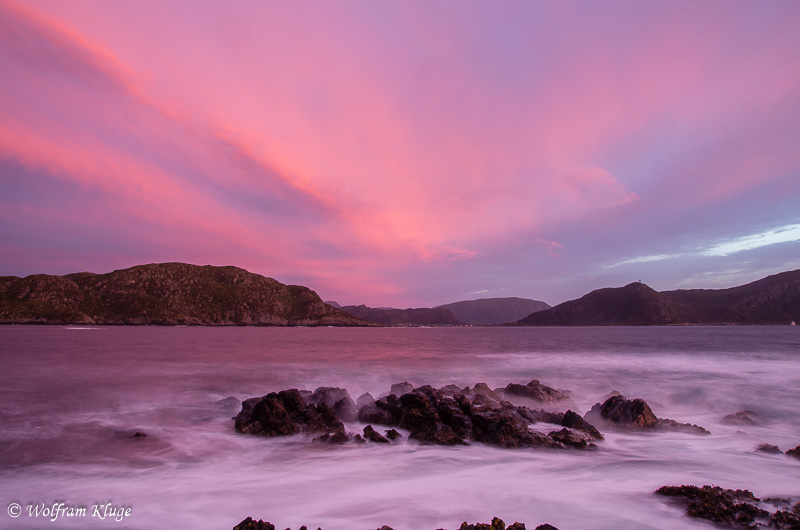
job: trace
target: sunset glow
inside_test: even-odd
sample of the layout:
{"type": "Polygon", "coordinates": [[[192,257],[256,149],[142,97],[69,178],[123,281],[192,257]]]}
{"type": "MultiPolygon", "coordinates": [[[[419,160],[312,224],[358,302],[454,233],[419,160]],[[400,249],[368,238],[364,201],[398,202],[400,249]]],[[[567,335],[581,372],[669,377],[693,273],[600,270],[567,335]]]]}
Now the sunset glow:
{"type": "Polygon", "coordinates": [[[424,307],[477,297],[518,296],[558,303],[597,288],[641,280],[657,289],[732,286],[800,266],[800,15],[798,2],[527,3],[419,2],[385,3],[156,2],[0,1],[0,275],[59,274],[85,270],[103,272],[144,263],[169,261],[238,266],[283,282],[307,285],[326,300],[375,306],[424,307]]]}

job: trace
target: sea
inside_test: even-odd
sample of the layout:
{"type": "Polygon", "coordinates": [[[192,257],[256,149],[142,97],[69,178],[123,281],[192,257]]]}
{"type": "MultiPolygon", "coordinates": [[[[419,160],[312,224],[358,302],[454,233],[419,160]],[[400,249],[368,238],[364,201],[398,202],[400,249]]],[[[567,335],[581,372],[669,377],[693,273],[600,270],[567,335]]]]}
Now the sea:
{"type": "MultiPolygon", "coordinates": [[[[694,484],[749,489],[758,497],[800,498],[800,459],[755,450],[762,443],[777,445],[783,452],[800,444],[800,328],[787,326],[591,327],[341,328],[1,326],[0,331],[0,528],[158,529],[163,528],[230,529],[248,516],[272,522],[278,529],[373,530],[386,524],[395,530],[457,529],[462,522],[489,522],[495,516],[533,528],[546,522],[560,529],[653,529],[712,528],[708,523],[687,517],[683,507],[653,493],[662,485],[694,484]],[[613,391],[646,400],[657,416],[705,426],[712,434],[608,432],[596,451],[498,448],[477,444],[455,447],[424,445],[405,439],[392,445],[325,445],[302,435],[268,438],[236,433],[232,419],[240,408],[237,401],[288,388],[346,387],[354,400],[366,391],[378,398],[394,383],[471,386],[482,381],[493,388],[534,380],[570,392],[574,407],[582,414],[613,391]],[[752,411],[757,425],[729,425],[722,418],[742,410],[752,411]]],[[[365,425],[351,422],[347,430],[358,433],[365,425]]]]}

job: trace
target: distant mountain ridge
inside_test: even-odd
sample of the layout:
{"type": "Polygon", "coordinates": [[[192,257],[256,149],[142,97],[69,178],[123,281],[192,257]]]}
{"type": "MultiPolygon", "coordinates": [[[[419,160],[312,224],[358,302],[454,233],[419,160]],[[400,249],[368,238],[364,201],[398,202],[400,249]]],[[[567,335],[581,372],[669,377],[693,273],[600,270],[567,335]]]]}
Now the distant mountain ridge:
{"type": "Polygon", "coordinates": [[[549,326],[719,324],[785,324],[800,320],[800,269],[777,274],[740,286],[724,289],[700,289],[667,291],[659,292],[642,283],[636,282],[617,288],[606,288],[593,291],[578,299],[565,302],[547,310],[537,312],[517,321],[517,325],[549,326]]]}
{"type": "Polygon", "coordinates": [[[441,308],[412,308],[406,309],[384,308],[372,308],[365,305],[352,306],[342,306],[341,310],[362,319],[379,324],[391,326],[459,326],[465,324],[455,317],[451,311],[441,308]]]}
{"type": "Polygon", "coordinates": [[[275,280],[235,267],[200,266],[181,263],[162,263],[137,266],[105,274],[77,273],[60,276],[39,274],[21,278],[13,276],[0,277],[0,323],[175,325],[268,325],[275,326],[310,325],[361,326],[369,323],[323,303],[319,296],[307,287],[283,284],[275,280]]]}
{"type": "Polygon", "coordinates": [[[533,313],[551,308],[549,304],[536,300],[512,297],[504,298],[487,298],[462,301],[441,305],[436,307],[450,310],[458,320],[471,325],[493,325],[513,323],[533,313]]]}

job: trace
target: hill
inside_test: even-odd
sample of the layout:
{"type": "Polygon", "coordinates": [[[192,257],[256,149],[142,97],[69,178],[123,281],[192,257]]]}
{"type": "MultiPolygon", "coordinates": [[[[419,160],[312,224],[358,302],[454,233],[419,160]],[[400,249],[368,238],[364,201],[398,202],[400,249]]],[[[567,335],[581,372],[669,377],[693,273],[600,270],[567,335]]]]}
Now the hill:
{"type": "Polygon", "coordinates": [[[90,324],[171,325],[326,325],[347,326],[370,325],[364,321],[325,304],[315,292],[303,286],[285,285],[275,280],[235,267],[198,266],[181,263],[163,263],[137,266],[105,274],[79,273],[58,276],[39,274],[21,278],[13,276],[0,277],[0,323],[90,324]]]}
{"type": "Polygon", "coordinates": [[[517,325],[560,326],[704,324],[787,324],[792,321],[800,320],[800,269],[773,275],[742,286],[716,290],[710,289],[679,290],[659,292],[642,283],[633,283],[617,288],[606,288],[593,291],[576,300],[565,302],[550,309],[534,313],[518,321],[517,325]]]}
{"type": "Polygon", "coordinates": [[[549,304],[540,301],[515,297],[490,298],[462,301],[442,305],[435,307],[450,310],[458,320],[471,325],[495,325],[515,322],[532,313],[551,308],[549,304]]]}
{"type": "Polygon", "coordinates": [[[406,309],[384,308],[371,308],[364,305],[354,306],[342,306],[343,311],[362,319],[379,324],[391,326],[433,326],[452,325],[456,326],[465,324],[455,317],[451,311],[441,308],[420,308],[406,309]]]}

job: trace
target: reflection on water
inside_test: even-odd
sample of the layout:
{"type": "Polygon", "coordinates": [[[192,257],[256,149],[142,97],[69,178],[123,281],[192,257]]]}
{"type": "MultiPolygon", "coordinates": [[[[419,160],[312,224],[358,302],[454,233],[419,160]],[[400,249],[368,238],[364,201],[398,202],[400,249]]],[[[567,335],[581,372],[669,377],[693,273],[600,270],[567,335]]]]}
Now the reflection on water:
{"type": "MultiPolygon", "coordinates": [[[[0,328],[3,369],[0,373],[0,502],[27,504],[60,501],[75,504],[110,502],[133,507],[132,514],[118,528],[168,527],[229,528],[249,514],[293,529],[303,524],[328,530],[390,526],[397,529],[457,528],[462,520],[489,521],[493,515],[534,525],[547,521],[560,528],[708,528],[685,518],[681,509],[651,495],[658,486],[670,483],[712,484],[750,489],[760,496],[800,496],[800,461],[753,451],[760,442],[775,444],[786,450],[799,444],[800,332],[788,327],[361,329],[179,328],[116,328],[76,329],[14,326],[0,328]],[[714,433],[707,437],[676,433],[646,434],[609,433],[599,451],[505,450],[476,445],[454,448],[423,446],[405,441],[393,446],[321,446],[301,437],[266,439],[235,434],[230,417],[237,411],[214,402],[230,396],[242,399],[285,388],[346,387],[354,398],[365,391],[381,395],[394,382],[471,385],[486,381],[492,388],[533,379],[568,391],[582,413],[612,390],[647,400],[658,415],[705,426],[714,433]],[[744,408],[757,412],[763,423],[754,427],[722,425],[721,418],[744,408]]],[[[51,522],[26,516],[14,520],[0,509],[3,528],[55,528],[51,522]]],[[[102,528],[110,522],[91,519],[57,521],[63,528],[102,528]]]]}

